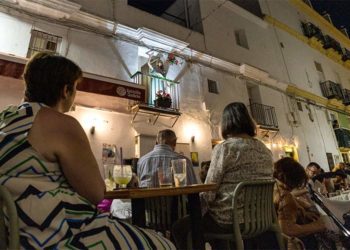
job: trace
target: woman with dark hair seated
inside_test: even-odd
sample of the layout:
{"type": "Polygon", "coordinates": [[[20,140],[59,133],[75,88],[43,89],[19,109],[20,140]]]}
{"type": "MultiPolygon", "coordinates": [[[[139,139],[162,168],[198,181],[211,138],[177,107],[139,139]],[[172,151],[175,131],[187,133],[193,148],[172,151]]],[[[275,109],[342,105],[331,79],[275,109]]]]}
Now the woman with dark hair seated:
{"type": "MultiPolygon", "coordinates": [[[[221,143],[215,146],[212,155],[209,169],[204,183],[214,183],[218,184],[218,191],[202,193],[201,196],[203,209],[205,213],[203,220],[203,231],[210,233],[227,233],[232,232],[233,228],[232,207],[232,194],[236,186],[239,182],[247,180],[268,179],[272,179],[273,163],[272,155],[269,149],[260,141],[254,138],[256,134],[256,127],[254,122],[250,116],[246,107],[243,103],[235,102],[227,105],[223,111],[221,125],[222,136],[225,140],[221,143]]],[[[182,249],[186,247],[186,233],[183,229],[183,224],[175,225],[176,231],[182,233],[181,237],[175,233],[174,238],[178,248],[182,249]]],[[[226,249],[225,242],[215,241],[210,242],[213,249],[226,249]]],[[[239,218],[239,222],[243,222],[243,204],[239,205],[241,212],[239,218]]]]}
{"type": "Polygon", "coordinates": [[[19,218],[20,236],[21,247],[27,249],[83,249],[94,248],[117,249],[148,249],[163,248],[170,249],[174,248],[173,244],[152,231],[139,228],[117,220],[108,213],[99,213],[96,206],[104,197],[105,186],[84,130],[76,119],[63,113],[70,110],[75,97],[77,84],[82,78],[82,71],[75,63],[63,57],[39,52],[27,64],[24,71],[25,93],[25,102],[17,106],[10,106],[0,113],[0,183],[9,189],[16,203],[19,218]]]}
{"type": "Polygon", "coordinates": [[[302,188],[306,185],[308,178],[304,169],[298,162],[291,158],[286,157],[276,162],[274,168],[274,176],[277,180],[276,190],[274,196],[274,202],[276,207],[278,219],[283,233],[291,237],[297,237],[301,239],[307,249],[319,249],[320,245],[322,245],[322,249],[332,249],[335,247],[331,240],[328,240],[325,234],[320,235],[320,233],[326,231],[326,227],[324,221],[318,212],[312,211],[309,209],[313,205],[294,197],[291,192],[293,189],[302,188]]]}

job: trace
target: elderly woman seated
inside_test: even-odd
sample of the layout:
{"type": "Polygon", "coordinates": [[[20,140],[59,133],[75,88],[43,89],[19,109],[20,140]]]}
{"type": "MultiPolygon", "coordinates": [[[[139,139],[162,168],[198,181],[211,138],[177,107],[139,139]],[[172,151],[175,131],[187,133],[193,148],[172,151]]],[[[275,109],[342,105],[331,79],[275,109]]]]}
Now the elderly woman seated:
{"type": "Polygon", "coordinates": [[[277,212],[278,219],[283,233],[291,237],[297,237],[301,239],[307,249],[331,249],[335,247],[333,242],[324,233],[326,230],[326,225],[318,212],[310,208],[314,207],[313,204],[308,203],[307,201],[294,196],[291,193],[293,189],[302,188],[306,185],[308,179],[304,169],[299,163],[291,158],[283,158],[276,162],[274,168],[274,176],[277,180],[277,183],[274,196],[274,201],[277,212]]]}

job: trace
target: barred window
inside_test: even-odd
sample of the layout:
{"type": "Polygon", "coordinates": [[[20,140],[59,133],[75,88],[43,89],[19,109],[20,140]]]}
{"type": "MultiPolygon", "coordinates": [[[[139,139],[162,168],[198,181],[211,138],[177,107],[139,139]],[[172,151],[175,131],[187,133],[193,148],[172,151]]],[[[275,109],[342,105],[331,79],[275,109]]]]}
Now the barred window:
{"type": "Polygon", "coordinates": [[[28,50],[27,57],[29,58],[34,54],[37,52],[48,52],[59,55],[59,51],[62,40],[62,37],[61,37],[33,29],[31,32],[31,38],[28,50]]]}
{"type": "Polygon", "coordinates": [[[208,91],[211,93],[219,94],[218,87],[218,85],[216,81],[208,79],[208,91]]]}

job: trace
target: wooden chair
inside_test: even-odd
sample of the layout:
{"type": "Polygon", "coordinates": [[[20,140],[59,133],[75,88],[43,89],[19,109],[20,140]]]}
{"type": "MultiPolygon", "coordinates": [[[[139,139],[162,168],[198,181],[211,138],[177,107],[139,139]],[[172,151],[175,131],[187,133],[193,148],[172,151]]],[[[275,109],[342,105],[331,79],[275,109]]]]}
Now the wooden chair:
{"type": "Polygon", "coordinates": [[[17,212],[15,204],[9,192],[6,187],[1,185],[0,188],[0,249],[19,249],[19,228],[17,212]],[[4,209],[6,209],[6,213],[8,217],[8,228],[5,224],[5,218],[4,209]]]}
{"type": "Polygon", "coordinates": [[[233,192],[232,206],[233,220],[233,233],[225,234],[221,234],[209,233],[204,236],[207,240],[211,239],[224,240],[227,242],[227,248],[230,249],[230,242],[234,241],[237,250],[243,250],[244,246],[243,239],[249,239],[257,236],[265,232],[270,231],[275,233],[278,243],[280,249],[285,249],[285,247],[278,222],[273,202],[273,190],[275,182],[274,180],[259,180],[257,181],[243,181],[238,184],[233,192]],[[238,212],[237,203],[238,199],[243,200],[243,214],[244,222],[239,225],[238,218],[238,212]]]}

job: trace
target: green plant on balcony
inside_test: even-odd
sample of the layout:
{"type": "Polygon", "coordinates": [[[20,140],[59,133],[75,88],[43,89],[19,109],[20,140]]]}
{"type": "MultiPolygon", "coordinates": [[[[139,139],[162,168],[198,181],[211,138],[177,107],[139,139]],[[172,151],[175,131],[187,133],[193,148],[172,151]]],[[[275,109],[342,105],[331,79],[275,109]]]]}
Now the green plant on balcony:
{"type": "Polygon", "coordinates": [[[155,107],[168,108],[170,108],[172,103],[172,100],[170,94],[165,92],[166,91],[160,90],[156,92],[156,100],[155,98],[154,103],[155,107]]]}

